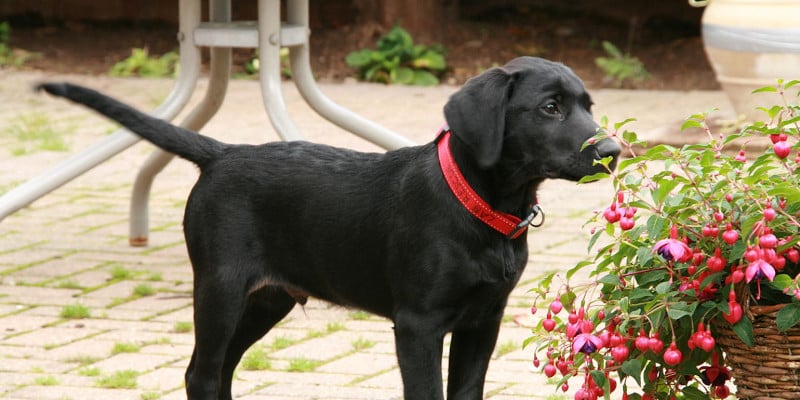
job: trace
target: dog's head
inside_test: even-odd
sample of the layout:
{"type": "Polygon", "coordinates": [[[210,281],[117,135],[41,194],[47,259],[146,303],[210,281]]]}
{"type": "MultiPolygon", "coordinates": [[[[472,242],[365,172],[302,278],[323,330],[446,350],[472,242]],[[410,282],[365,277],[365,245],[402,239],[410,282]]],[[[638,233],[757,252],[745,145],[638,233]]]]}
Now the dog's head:
{"type": "Polygon", "coordinates": [[[615,141],[606,139],[582,149],[586,141],[597,133],[598,126],[591,113],[592,101],[581,80],[567,66],[539,58],[520,57],[499,68],[494,68],[468,81],[463,88],[451,96],[444,109],[446,119],[455,137],[464,144],[481,168],[499,168],[513,186],[547,178],[575,180],[605,170],[601,165],[596,165],[593,161],[610,156],[616,158],[621,149],[615,141]]]}

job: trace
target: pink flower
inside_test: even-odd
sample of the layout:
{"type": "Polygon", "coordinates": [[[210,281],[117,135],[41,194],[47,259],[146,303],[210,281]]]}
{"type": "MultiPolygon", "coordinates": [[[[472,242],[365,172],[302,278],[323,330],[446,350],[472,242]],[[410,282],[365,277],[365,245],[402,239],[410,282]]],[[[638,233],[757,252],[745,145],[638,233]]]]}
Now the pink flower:
{"type": "Polygon", "coordinates": [[[598,349],[603,347],[604,343],[600,337],[587,333],[581,333],[576,336],[573,342],[572,348],[574,353],[581,352],[586,354],[590,354],[594,352],[598,349]]]}
{"type": "Polygon", "coordinates": [[[776,273],[774,267],[770,264],[762,259],[753,260],[747,267],[745,271],[745,278],[748,283],[754,279],[759,280],[766,278],[771,282],[774,278],[776,273]]]}
{"type": "Polygon", "coordinates": [[[654,251],[661,255],[665,260],[670,261],[674,260],[680,262],[686,262],[692,259],[693,253],[687,244],[677,239],[670,238],[668,239],[663,239],[657,242],[654,247],[654,251]]]}
{"type": "Polygon", "coordinates": [[[659,240],[655,245],[653,251],[662,256],[665,260],[670,261],[686,262],[692,259],[694,255],[692,251],[687,244],[682,241],[677,239],[677,227],[672,226],[670,230],[670,238],[659,240]]]}

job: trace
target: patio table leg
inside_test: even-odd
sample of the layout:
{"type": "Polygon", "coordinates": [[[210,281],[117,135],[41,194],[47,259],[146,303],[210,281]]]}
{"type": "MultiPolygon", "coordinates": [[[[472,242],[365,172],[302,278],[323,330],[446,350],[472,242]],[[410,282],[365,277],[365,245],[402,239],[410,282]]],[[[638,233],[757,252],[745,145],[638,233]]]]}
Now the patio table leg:
{"type": "MultiPolygon", "coordinates": [[[[56,189],[138,142],[139,138],[123,128],[50,169],[14,188],[0,197],[0,220],[56,189]]],[[[150,113],[162,119],[171,120],[185,107],[195,87],[200,71],[200,50],[194,46],[188,46],[185,38],[199,25],[201,18],[199,7],[187,7],[193,0],[180,0],[182,9],[187,11],[180,14],[180,62],[183,67],[174,87],[163,103],[150,113]]]]}
{"type": "MultiPolygon", "coordinates": [[[[357,114],[337,104],[324,95],[316,84],[310,64],[310,49],[309,42],[307,39],[303,44],[290,47],[290,57],[293,80],[303,98],[317,113],[336,125],[365,139],[385,149],[389,150],[407,146],[412,146],[416,143],[357,114]]],[[[309,21],[308,0],[287,1],[287,23],[308,27],[309,21]]]]}
{"type": "MultiPolygon", "coordinates": [[[[155,176],[174,158],[174,154],[157,149],[149,157],[141,168],[134,182],[129,214],[129,245],[134,246],[144,246],[148,245],[149,227],[149,196],[155,176]]],[[[216,114],[223,102],[227,91],[231,67],[231,47],[212,47],[210,51],[210,70],[207,90],[203,99],[179,125],[191,130],[198,131],[216,114]]],[[[210,9],[210,20],[218,22],[230,21],[231,17],[230,0],[213,0],[210,9]]]]}

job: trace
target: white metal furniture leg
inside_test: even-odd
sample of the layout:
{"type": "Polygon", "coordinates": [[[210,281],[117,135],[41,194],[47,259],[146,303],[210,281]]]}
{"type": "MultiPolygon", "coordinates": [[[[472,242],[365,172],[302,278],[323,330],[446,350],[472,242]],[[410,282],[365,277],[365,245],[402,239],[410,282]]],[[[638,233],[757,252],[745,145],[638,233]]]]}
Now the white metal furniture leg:
{"type": "MultiPolygon", "coordinates": [[[[406,146],[417,145],[412,141],[365,118],[335,103],[322,93],[315,81],[310,65],[310,51],[309,40],[305,40],[302,44],[290,47],[290,57],[293,81],[306,102],[319,114],[336,125],[386,149],[394,149],[406,146]]],[[[308,0],[289,0],[287,4],[287,23],[302,26],[309,26],[309,17],[308,0]]]]}
{"type": "MultiPolygon", "coordinates": [[[[148,245],[149,227],[149,196],[155,176],[174,158],[174,154],[157,149],[149,156],[141,168],[134,182],[130,207],[129,236],[129,242],[131,246],[144,246],[148,245]]],[[[205,97],[180,125],[190,130],[199,131],[218,111],[225,97],[230,72],[231,58],[231,48],[211,48],[211,62],[209,82],[205,97]]]]}
{"type": "Polygon", "coordinates": [[[303,139],[299,131],[294,124],[288,117],[284,100],[281,90],[280,54],[281,44],[281,37],[280,0],[258,0],[258,39],[259,61],[259,78],[261,85],[262,99],[271,123],[281,138],[286,141],[303,139]]]}
{"type": "MultiPolygon", "coordinates": [[[[130,206],[129,237],[129,245],[134,246],[146,246],[148,242],[149,230],[149,196],[155,176],[174,158],[173,154],[157,149],[149,157],[141,168],[134,182],[130,206]]],[[[210,51],[210,68],[208,84],[205,96],[190,114],[179,125],[198,132],[214,116],[223,103],[227,90],[231,67],[231,47],[212,47],[210,51]]],[[[231,15],[230,0],[210,0],[210,20],[217,22],[223,22],[230,21],[231,15]]],[[[186,41],[191,41],[194,47],[193,35],[189,35],[186,41]]]]}
{"type": "MultiPolygon", "coordinates": [[[[90,147],[73,156],[51,169],[29,180],[0,197],[0,220],[61,186],[136,143],[140,139],[126,130],[121,129],[90,147]]],[[[181,64],[188,67],[181,70],[180,75],[171,92],[163,103],[150,113],[162,119],[171,119],[178,114],[188,101],[194,89],[200,70],[200,53],[198,48],[185,46],[185,41],[179,36],[181,50],[180,54],[181,64]]],[[[182,35],[194,30],[200,22],[200,7],[184,7],[184,3],[188,3],[196,0],[180,0],[182,8],[193,11],[184,13],[180,17],[180,30],[182,35]]]]}

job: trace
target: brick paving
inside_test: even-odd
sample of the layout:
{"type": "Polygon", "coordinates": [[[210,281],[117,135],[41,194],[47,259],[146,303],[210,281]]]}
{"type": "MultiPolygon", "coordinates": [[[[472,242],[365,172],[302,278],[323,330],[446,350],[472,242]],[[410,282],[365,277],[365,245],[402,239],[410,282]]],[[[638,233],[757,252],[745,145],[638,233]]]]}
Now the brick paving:
{"type": "MultiPolygon", "coordinates": [[[[184,399],[183,372],[192,350],[191,272],[181,233],[182,207],[197,174],[194,165],[174,160],[156,180],[151,196],[150,247],[136,248],[127,246],[128,199],[135,173],[153,146],[141,142],[102,165],[0,222],[0,399],[184,399]]],[[[304,308],[297,308],[250,351],[234,376],[234,398],[252,400],[343,399],[401,399],[402,388],[396,363],[391,322],[367,314],[332,306],[312,299],[304,308]]],[[[50,167],[113,131],[115,125],[67,102],[32,93],[30,87],[41,80],[66,80],[86,84],[111,94],[142,109],[150,109],[161,101],[171,88],[172,81],[78,76],[49,76],[37,72],[0,71],[0,194],[50,167]],[[48,151],[42,142],[22,141],[14,132],[53,129],[69,151],[48,151]]],[[[611,197],[610,185],[599,183],[587,187],[554,180],[545,184],[539,197],[549,221],[530,233],[531,261],[518,288],[513,292],[488,375],[485,397],[496,400],[572,398],[530,369],[531,351],[520,347],[531,331],[514,323],[512,316],[527,313],[532,301],[528,291],[545,271],[564,270],[585,256],[589,230],[582,222],[611,197]]],[[[322,85],[322,90],[337,102],[420,143],[430,140],[442,121],[441,107],[456,87],[418,88],[347,83],[322,85]]],[[[608,115],[612,122],[636,115],[640,120],[630,126],[641,132],[653,132],[694,112],[730,106],[720,92],[650,92],[594,90],[595,115],[608,115]]],[[[263,111],[256,81],[233,80],[225,105],[202,132],[226,141],[254,143],[277,139],[263,111]]],[[[284,85],[290,115],[309,140],[364,150],[377,148],[325,122],[310,111],[290,84],[284,85]]]]}

